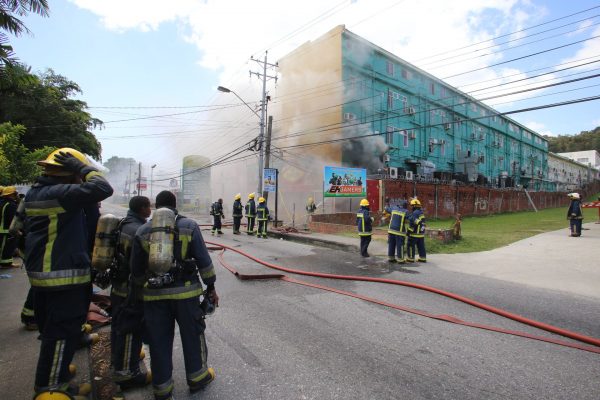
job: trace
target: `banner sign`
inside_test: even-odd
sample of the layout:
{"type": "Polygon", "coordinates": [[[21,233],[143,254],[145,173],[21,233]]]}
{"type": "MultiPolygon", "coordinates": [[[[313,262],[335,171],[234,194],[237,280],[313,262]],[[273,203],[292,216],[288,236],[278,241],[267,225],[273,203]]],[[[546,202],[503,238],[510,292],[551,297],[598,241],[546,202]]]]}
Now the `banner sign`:
{"type": "Polygon", "coordinates": [[[263,169],[263,190],[267,192],[276,192],[277,174],[277,169],[271,168],[267,168],[263,169]]]}
{"type": "Polygon", "coordinates": [[[324,169],[324,197],[366,197],[366,169],[326,166],[324,169]]]}

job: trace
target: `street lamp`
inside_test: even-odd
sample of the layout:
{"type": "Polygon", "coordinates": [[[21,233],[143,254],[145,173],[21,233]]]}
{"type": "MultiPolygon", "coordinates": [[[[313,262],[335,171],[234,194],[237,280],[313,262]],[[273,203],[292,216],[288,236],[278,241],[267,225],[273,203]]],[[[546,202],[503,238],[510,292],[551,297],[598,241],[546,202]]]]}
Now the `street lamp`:
{"type": "Polygon", "coordinates": [[[153,164],[152,166],[151,164],[151,170],[150,191],[150,196],[152,202],[153,194],[153,171],[157,164],[153,164]]]}
{"type": "Polygon", "coordinates": [[[261,116],[246,102],[234,91],[230,89],[220,86],[218,86],[217,90],[224,93],[232,93],[250,109],[259,119],[259,123],[260,131],[258,139],[259,149],[258,176],[258,187],[257,194],[262,197],[263,171],[264,156],[263,149],[264,127],[264,111],[265,107],[264,100],[261,109],[261,116]]]}

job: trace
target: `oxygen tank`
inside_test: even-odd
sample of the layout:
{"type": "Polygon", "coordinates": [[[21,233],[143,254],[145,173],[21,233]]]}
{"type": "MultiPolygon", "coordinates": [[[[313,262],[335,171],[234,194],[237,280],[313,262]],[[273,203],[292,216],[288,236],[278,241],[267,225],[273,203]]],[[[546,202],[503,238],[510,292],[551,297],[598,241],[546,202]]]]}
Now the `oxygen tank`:
{"type": "Polygon", "coordinates": [[[163,274],[167,272],[173,267],[174,255],[174,231],[176,220],[175,212],[167,208],[160,208],[154,212],[152,220],[152,231],[150,235],[148,267],[150,271],[156,274],[163,274]]]}
{"type": "Polygon", "coordinates": [[[111,214],[104,214],[98,220],[92,257],[92,267],[98,271],[103,272],[110,268],[114,260],[117,235],[117,230],[120,220],[119,218],[111,214]]]}
{"type": "Polygon", "coordinates": [[[22,198],[18,205],[15,216],[12,221],[9,228],[9,233],[14,237],[19,236],[23,229],[24,225],[25,202],[22,198]]]}

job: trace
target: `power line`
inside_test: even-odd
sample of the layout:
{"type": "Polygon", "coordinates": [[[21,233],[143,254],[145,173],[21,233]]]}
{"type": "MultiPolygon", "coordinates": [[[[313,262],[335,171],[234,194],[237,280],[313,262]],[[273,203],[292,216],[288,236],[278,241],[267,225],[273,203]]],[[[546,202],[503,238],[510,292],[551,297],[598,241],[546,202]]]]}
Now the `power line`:
{"type": "Polygon", "coordinates": [[[548,21],[515,31],[505,34],[501,35],[472,44],[439,53],[416,60],[418,62],[427,59],[450,53],[456,51],[475,46],[509,36],[529,30],[537,27],[542,26],[561,20],[590,11],[595,9],[600,8],[600,5],[599,5],[584,10],[561,17],[548,21]]]}

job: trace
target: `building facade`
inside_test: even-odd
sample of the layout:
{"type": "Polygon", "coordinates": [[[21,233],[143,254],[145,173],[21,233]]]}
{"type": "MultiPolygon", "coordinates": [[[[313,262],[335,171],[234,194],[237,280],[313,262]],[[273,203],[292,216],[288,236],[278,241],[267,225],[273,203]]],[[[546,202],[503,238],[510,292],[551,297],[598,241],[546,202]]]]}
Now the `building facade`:
{"type": "Polygon", "coordinates": [[[448,181],[485,184],[497,187],[513,187],[521,185],[532,190],[554,190],[555,186],[548,178],[548,143],[541,135],[509,118],[463,92],[353,33],[339,25],[321,37],[300,47],[280,60],[282,93],[300,92],[308,87],[322,87],[318,98],[307,96],[286,107],[282,106],[274,118],[281,121],[274,135],[279,136],[284,144],[295,138],[294,144],[323,142],[319,145],[300,147],[307,156],[317,154],[338,165],[368,168],[368,173],[401,179],[414,179],[448,181]]]}
{"type": "MultiPolygon", "coordinates": [[[[598,169],[593,167],[590,163],[583,163],[564,156],[565,153],[554,153],[550,152],[548,156],[548,175],[555,187],[557,191],[574,191],[596,180],[600,179],[598,169]]],[[[586,152],[577,152],[580,153],[588,153],[586,152]]]]}

